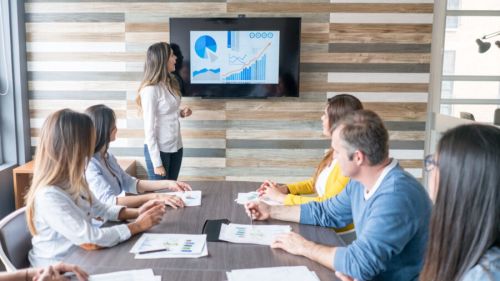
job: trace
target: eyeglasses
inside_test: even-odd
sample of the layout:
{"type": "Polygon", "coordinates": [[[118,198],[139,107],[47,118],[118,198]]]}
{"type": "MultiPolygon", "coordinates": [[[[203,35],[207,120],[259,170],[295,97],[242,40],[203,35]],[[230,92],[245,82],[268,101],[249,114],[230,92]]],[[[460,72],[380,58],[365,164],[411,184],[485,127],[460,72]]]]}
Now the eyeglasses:
{"type": "Polygon", "coordinates": [[[425,172],[429,172],[434,169],[434,168],[439,166],[437,161],[434,158],[434,154],[428,154],[424,159],[424,170],[425,172]]]}

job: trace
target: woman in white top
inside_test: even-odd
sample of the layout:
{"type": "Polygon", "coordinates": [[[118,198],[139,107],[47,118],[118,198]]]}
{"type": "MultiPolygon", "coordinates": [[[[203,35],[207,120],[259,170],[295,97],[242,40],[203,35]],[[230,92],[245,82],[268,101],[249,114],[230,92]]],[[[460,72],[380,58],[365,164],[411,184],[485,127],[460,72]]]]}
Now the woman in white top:
{"type": "Polygon", "coordinates": [[[144,231],[159,223],[165,213],[165,205],[160,201],[149,201],[137,210],[116,205],[106,205],[97,200],[90,190],[84,176],[85,167],[92,156],[95,143],[95,131],[91,120],[87,115],[64,109],[50,115],[42,127],[40,141],[36,151],[35,166],[32,185],[26,197],[27,205],[26,212],[28,227],[33,236],[32,241],[33,247],[28,254],[31,265],[36,267],[49,265],[63,260],[65,256],[72,247],[78,246],[88,250],[110,247],[128,239],[133,235],[144,231]],[[117,221],[137,218],[134,222],[100,228],[92,225],[91,221],[94,217],[117,221]]]}
{"type": "Polygon", "coordinates": [[[176,58],[169,44],[164,42],[160,42],[152,45],[148,48],[144,70],[144,76],[138,91],[139,93],[136,99],[136,103],[143,114],[144,123],[145,139],[144,152],[149,180],[155,180],[164,179],[177,180],[182,162],[183,148],[180,130],[179,117],[187,117],[192,114],[191,110],[187,107],[180,109],[181,96],[180,97],[179,83],[175,77],[170,73],[175,70],[176,58]]]}
{"type": "Polygon", "coordinates": [[[152,192],[144,194],[143,192],[169,189],[175,191],[182,191],[191,190],[191,187],[186,183],[167,180],[152,181],[150,180],[139,180],[127,174],[119,165],[116,158],[108,150],[110,142],[115,141],[117,132],[115,111],[105,105],[99,104],[87,108],[85,112],[92,120],[96,131],[96,142],[93,156],[90,160],[85,173],[90,189],[99,200],[104,203],[114,205],[121,205],[129,207],[138,207],[149,200],[158,199],[175,208],[184,206],[182,199],[176,196],[163,193],[152,192]],[[132,193],[132,196],[123,196],[132,193]]]}

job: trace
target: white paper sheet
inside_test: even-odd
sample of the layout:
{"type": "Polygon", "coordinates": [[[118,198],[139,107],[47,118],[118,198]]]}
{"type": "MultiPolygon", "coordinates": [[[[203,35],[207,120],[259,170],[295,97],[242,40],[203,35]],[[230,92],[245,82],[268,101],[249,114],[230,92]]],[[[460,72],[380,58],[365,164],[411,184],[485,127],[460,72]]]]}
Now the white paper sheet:
{"type": "Polygon", "coordinates": [[[295,281],[319,281],[319,279],[315,273],[311,271],[305,266],[293,266],[287,267],[278,267],[260,268],[248,269],[232,270],[231,272],[227,272],[226,274],[228,281],[253,281],[257,280],[262,281],[276,281],[280,280],[295,281]]]}
{"type": "Polygon", "coordinates": [[[129,251],[136,254],[135,258],[139,259],[162,258],[166,258],[183,257],[190,258],[204,256],[208,254],[206,247],[206,235],[168,234],[162,234],[144,233],[129,251]],[[165,251],[161,251],[149,253],[143,253],[149,251],[162,250],[165,249],[165,251]]]}
{"type": "Polygon", "coordinates": [[[202,192],[201,190],[195,190],[195,191],[175,192],[168,192],[165,194],[174,195],[175,195],[179,197],[184,201],[186,207],[187,206],[201,206],[202,192]]]}
{"type": "Polygon", "coordinates": [[[274,240],[277,235],[290,232],[292,228],[288,225],[254,225],[234,224],[222,224],[219,236],[219,239],[222,240],[235,243],[243,243],[265,245],[270,245],[274,240]]]}
{"type": "Polygon", "coordinates": [[[253,192],[243,193],[238,193],[238,197],[234,200],[239,204],[245,204],[249,202],[256,201],[260,201],[266,203],[266,204],[275,206],[278,205],[284,205],[281,203],[273,200],[267,197],[265,197],[259,198],[258,193],[259,192],[254,191],[253,192]]]}
{"type": "MultiPolygon", "coordinates": [[[[91,281],[156,281],[161,280],[161,276],[154,276],[153,269],[145,269],[141,270],[134,270],[114,272],[94,275],[90,275],[88,280],[91,281]]],[[[71,280],[78,280],[75,278],[73,279],[73,276],[71,280]]]]}
{"type": "Polygon", "coordinates": [[[173,258],[196,258],[203,257],[208,255],[208,251],[206,243],[204,247],[200,254],[171,254],[167,252],[159,252],[147,254],[135,254],[134,258],[137,259],[152,259],[173,258]]]}

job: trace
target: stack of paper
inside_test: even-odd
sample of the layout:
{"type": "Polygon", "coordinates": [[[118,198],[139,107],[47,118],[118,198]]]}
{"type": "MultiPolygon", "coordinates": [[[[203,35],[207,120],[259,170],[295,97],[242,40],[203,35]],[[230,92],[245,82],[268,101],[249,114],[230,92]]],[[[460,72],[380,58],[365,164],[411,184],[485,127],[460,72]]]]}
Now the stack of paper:
{"type": "Polygon", "coordinates": [[[290,232],[292,228],[288,225],[252,225],[234,224],[222,224],[219,236],[219,239],[222,240],[235,243],[246,243],[251,244],[270,245],[274,240],[277,235],[290,232]]]}
{"type": "Polygon", "coordinates": [[[144,233],[141,237],[134,245],[130,251],[130,252],[135,254],[135,259],[147,259],[170,258],[196,258],[208,255],[208,252],[206,242],[206,235],[168,234],[160,234],[144,233]]]}
{"type": "Polygon", "coordinates": [[[238,197],[234,200],[239,204],[245,204],[249,202],[256,201],[260,201],[265,203],[269,205],[284,205],[281,203],[273,200],[269,198],[264,196],[259,198],[258,193],[259,192],[252,191],[254,192],[242,193],[238,193],[238,197]]]}
{"type": "MultiPolygon", "coordinates": [[[[134,270],[115,272],[103,274],[94,275],[90,275],[88,280],[91,281],[161,281],[161,276],[154,276],[153,269],[145,269],[141,270],[134,270]]],[[[76,276],[72,276],[70,281],[77,280],[76,276]]]]}
{"type": "Polygon", "coordinates": [[[179,197],[184,201],[186,207],[187,206],[201,206],[202,191],[198,190],[197,191],[193,191],[175,192],[168,192],[165,194],[174,195],[175,195],[179,197]]]}
{"type": "Polygon", "coordinates": [[[234,270],[226,273],[228,281],[253,281],[257,280],[262,281],[274,281],[278,280],[297,281],[320,281],[317,275],[304,266],[293,266],[288,267],[276,267],[264,268],[246,269],[234,270]]]}

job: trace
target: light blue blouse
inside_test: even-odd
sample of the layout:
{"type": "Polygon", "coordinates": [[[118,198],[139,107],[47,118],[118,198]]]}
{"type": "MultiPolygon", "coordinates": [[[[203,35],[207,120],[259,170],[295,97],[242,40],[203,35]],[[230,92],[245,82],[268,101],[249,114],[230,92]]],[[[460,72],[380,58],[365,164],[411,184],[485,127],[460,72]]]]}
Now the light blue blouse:
{"type": "Polygon", "coordinates": [[[500,247],[492,247],[485,253],[477,265],[470,269],[463,277],[460,281],[500,281],[500,247]]]}
{"type": "Polygon", "coordinates": [[[108,162],[109,170],[104,161],[104,160],[99,153],[95,153],[89,162],[88,166],[85,173],[90,189],[101,202],[108,204],[117,205],[117,196],[123,196],[125,192],[132,193],[137,193],[137,179],[127,174],[119,165],[116,158],[112,154],[108,152],[106,157],[108,162]]]}

